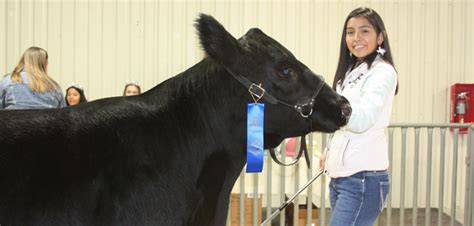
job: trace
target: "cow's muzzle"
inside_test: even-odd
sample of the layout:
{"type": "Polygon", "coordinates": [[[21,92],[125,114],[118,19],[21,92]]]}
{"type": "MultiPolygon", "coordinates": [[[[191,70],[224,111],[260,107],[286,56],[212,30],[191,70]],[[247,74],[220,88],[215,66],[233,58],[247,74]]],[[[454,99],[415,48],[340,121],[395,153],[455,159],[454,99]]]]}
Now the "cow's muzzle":
{"type": "Polygon", "coordinates": [[[352,112],[352,108],[348,100],[343,96],[342,95],[341,111],[341,115],[342,123],[343,125],[347,124],[351,116],[352,112]]]}

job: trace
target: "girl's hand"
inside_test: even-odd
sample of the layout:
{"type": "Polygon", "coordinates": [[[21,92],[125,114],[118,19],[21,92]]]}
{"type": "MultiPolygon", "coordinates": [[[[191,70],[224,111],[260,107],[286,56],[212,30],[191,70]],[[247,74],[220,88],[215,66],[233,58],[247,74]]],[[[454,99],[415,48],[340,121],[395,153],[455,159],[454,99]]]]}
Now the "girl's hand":
{"type": "Polygon", "coordinates": [[[323,151],[322,156],[321,154],[320,158],[319,162],[320,160],[320,165],[319,170],[323,170],[325,165],[326,155],[326,151],[323,151]]]}

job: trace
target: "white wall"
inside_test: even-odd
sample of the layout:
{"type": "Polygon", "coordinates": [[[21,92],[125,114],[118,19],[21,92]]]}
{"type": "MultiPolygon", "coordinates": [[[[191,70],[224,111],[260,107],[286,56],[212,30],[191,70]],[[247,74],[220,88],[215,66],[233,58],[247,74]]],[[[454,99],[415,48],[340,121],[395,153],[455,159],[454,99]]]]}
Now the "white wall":
{"type": "Polygon", "coordinates": [[[395,101],[392,121],[409,122],[446,122],[449,117],[449,86],[455,82],[474,83],[474,12],[473,0],[357,1],[302,0],[294,1],[220,0],[209,1],[95,0],[0,0],[0,73],[4,74],[11,71],[24,50],[30,46],[37,45],[48,50],[50,57],[50,73],[64,87],[74,82],[82,84],[89,99],[120,95],[125,81],[131,79],[139,80],[147,89],[197,63],[202,57],[193,23],[199,12],[212,14],[236,37],[243,35],[249,28],[258,27],[287,47],[316,73],[323,74],[330,84],[334,73],[337,61],[340,36],[344,19],[350,10],[361,5],[372,7],[378,11],[385,21],[392,47],[396,66],[399,73],[400,91],[395,101]]]}

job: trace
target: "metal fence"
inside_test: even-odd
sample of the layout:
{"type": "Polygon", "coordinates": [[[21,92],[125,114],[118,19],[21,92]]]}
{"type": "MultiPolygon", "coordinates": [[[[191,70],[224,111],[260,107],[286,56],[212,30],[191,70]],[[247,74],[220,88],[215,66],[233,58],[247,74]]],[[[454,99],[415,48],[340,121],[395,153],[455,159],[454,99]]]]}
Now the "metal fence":
{"type": "MultiPolygon", "coordinates": [[[[457,225],[474,225],[474,209],[472,205],[474,201],[474,193],[470,185],[474,178],[474,150],[474,124],[431,124],[398,123],[390,125],[386,132],[389,146],[391,189],[385,209],[377,220],[376,225],[457,225]]],[[[260,225],[262,221],[269,217],[286,199],[294,194],[302,185],[316,174],[319,168],[319,155],[326,145],[326,134],[314,133],[307,136],[308,149],[312,166],[309,170],[303,161],[292,167],[283,167],[273,163],[269,156],[265,156],[265,164],[263,172],[259,174],[248,174],[242,173],[235,185],[230,203],[228,219],[228,225],[260,225]]],[[[328,189],[329,177],[323,176],[315,181],[298,199],[271,222],[271,225],[328,225],[330,213],[328,189]]],[[[284,141],[278,148],[282,160],[293,160],[285,154],[286,145],[284,141]]]]}

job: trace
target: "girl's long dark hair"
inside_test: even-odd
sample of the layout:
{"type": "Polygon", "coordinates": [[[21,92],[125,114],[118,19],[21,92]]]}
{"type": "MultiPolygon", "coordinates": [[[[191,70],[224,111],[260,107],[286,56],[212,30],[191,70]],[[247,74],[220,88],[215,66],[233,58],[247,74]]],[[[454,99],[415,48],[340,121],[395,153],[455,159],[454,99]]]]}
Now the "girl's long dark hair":
{"type": "Polygon", "coordinates": [[[79,104],[88,102],[86,98],[83,90],[74,86],[70,86],[70,87],[66,89],[65,99],[66,103],[67,106],[71,106],[70,105],[67,99],[67,94],[69,89],[75,89],[80,95],[80,97],[79,104]]]}
{"type": "MultiPolygon", "coordinates": [[[[338,66],[335,75],[332,87],[335,91],[338,81],[344,81],[346,72],[356,64],[357,58],[351,54],[346,44],[346,30],[347,24],[350,19],[354,17],[365,17],[374,28],[378,36],[381,32],[384,36],[384,40],[380,46],[387,51],[385,53],[382,57],[385,61],[389,63],[395,68],[390,48],[389,41],[385,27],[383,22],[381,18],[378,13],[374,10],[369,8],[364,7],[360,7],[353,10],[347,17],[344,24],[343,29],[340,46],[340,52],[338,66]]],[[[370,68],[378,53],[375,51],[366,57],[365,57],[364,61],[368,64],[368,68],[370,68]]],[[[395,95],[398,91],[398,81],[395,93],[395,95]]]]}

